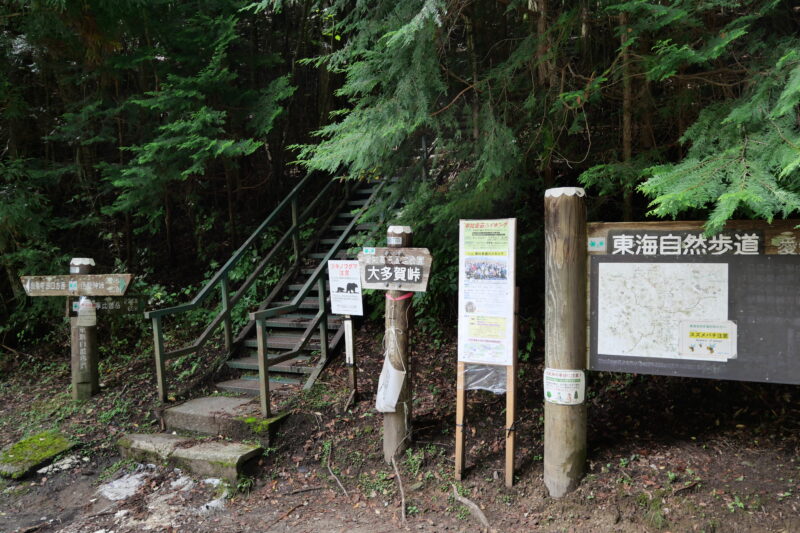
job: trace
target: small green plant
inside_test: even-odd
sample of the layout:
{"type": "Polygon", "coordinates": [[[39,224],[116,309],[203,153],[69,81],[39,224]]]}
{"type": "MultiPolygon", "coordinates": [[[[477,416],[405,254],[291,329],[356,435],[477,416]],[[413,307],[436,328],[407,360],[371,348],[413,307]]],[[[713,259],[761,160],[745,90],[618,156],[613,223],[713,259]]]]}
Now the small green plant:
{"type": "Polygon", "coordinates": [[[249,495],[255,484],[255,481],[253,477],[241,475],[237,480],[235,489],[237,494],[249,495]]]}
{"type": "Polygon", "coordinates": [[[746,508],[745,504],[738,495],[734,495],[734,499],[726,504],[728,511],[732,513],[739,509],[743,510],[746,508]]]}
{"type": "Polygon", "coordinates": [[[129,473],[136,469],[136,462],[131,459],[120,459],[103,470],[97,478],[97,482],[102,483],[109,481],[119,472],[123,471],[129,473]]]}
{"type": "Polygon", "coordinates": [[[636,497],[636,504],[644,510],[644,518],[647,523],[654,528],[661,529],[666,526],[667,521],[662,508],[663,502],[662,491],[656,491],[652,496],[644,492],[638,493],[636,497]]]}
{"type": "Polygon", "coordinates": [[[679,475],[671,471],[667,471],[667,475],[668,481],[671,484],[675,482],[678,479],[679,475]]]}
{"type": "Polygon", "coordinates": [[[406,514],[409,516],[413,516],[419,514],[420,510],[417,506],[412,504],[408,504],[406,507],[406,514]]]}
{"type": "Polygon", "coordinates": [[[417,450],[416,451],[409,448],[405,452],[405,465],[410,474],[415,477],[420,473],[425,457],[425,453],[423,449],[417,450]]]}

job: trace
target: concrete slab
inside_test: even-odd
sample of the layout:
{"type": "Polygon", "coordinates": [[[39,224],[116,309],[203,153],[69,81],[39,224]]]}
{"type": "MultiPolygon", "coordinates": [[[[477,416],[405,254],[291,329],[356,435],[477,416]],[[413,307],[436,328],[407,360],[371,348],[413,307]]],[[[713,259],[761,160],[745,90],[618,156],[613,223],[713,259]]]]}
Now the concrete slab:
{"type": "Polygon", "coordinates": [[[166,428],[170,431],[197,433],[209,435],[222,435],[235,439],[251,439],[267,442],[274,425],[286,415],[281,415],[268,419],[260,418],[260,406],[257,398],[245,397],[235,397],[214,395],[195,399],[165,410],[163,416],[166,428]]]}
{"type": "Polygon", "coordinates": [[[201,442],[194,446],[186,448],[179,448],[172,455],[173,460],[178,464],[198,475],[204,476],[217,477],[231,481],[235,481],[240,473],[245,469],[247,463],[261,456],[263,452],[263,448],[242,443],[234,443],[215,441],[201,442]]]}
{"type": "Polygon", "coordinates": [[[132,459],[143,462],[150,462],[157,463],[167,461],[172,454],[179,446],[191,443],[191,438],[168,434],[125,434],[119,440],[117,444],[122,456],[127,459],[132,459]]]}
{"type": "Polygon", "coordinates": [[[235,483],[236,479],[247,467],[249,462],[257,459],[263,452],[263,447],[236,442],[214,441],[197,441],[190,438],[167,434],[126,434],[118,442],[118,449],[123,457],[148,462],[165,462],[185,469],[199,476],[217,477],[235,483]]]}
{"type": "Polygon", "coordinates": [[[57,456],[75,446],[68,436],[55,430],[49,430],[25,438],[3,449],[0,453],[0,475],[16,479],[23,477],[50,462],[57,456]]]}

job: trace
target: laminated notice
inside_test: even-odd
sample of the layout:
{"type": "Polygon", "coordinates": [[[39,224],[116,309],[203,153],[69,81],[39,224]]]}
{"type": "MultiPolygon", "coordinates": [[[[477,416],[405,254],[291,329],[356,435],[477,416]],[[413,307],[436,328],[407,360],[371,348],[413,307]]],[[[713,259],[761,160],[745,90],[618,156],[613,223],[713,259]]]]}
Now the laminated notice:
{"type": "Polygon", "coordinates": [[[563,405],[577,405],[583,403],[585,399],[585,373],[581,370],[567,370],[546,368],[544,372],[544,392],[545,400],[551,403],[563,405]]]}

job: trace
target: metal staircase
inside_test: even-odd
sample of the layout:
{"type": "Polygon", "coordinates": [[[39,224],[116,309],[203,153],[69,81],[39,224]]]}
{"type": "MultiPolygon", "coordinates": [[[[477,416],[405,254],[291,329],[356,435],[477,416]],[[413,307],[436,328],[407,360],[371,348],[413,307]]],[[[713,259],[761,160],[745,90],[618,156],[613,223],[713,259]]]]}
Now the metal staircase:
{"type": "Polygon", "coordinates": [[[357,232],[369,230],[371,226],[359,223],[359,219],[380,192],[385,183],[374,181],[353,186],[326,178],[323,183],[309,175],[301,181],[189,303],[144,313],[153,325],[157,378],[160,402],[167,402],[169,361],[197,353],[220,331],[229,369],[240,377],[216,384],[220,390],[260,396],[262,416],[270,416],[270,391],[310,388],[328,362],[343,336],[342,320],[329,314],[326,264],[329,259],[345,258],[352,238],[357,232]],[[167,349],[164,321],[176,322],[198,308],[215,313],[202,332],[189,346],[167,349]],[[252,293],[269,268],[272,275],[279,270],[280,278],[255,310],[245,309],[248,294],[252,293]],[[234,332],[235,316],[242,316],[245,311],[250,311],[248,320],[238,333],[234,332]],[[278,233],[279,237],[269,250],[259,251],[259,245],[278,233]],[[252,268],[242,280],[241,272],[247,265],[252,268]]]}

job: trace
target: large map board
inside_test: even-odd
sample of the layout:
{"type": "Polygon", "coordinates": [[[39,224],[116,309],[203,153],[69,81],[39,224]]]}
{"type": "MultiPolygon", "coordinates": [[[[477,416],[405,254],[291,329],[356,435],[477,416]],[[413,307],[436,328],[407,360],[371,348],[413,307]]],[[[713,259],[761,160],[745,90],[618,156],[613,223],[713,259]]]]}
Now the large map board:
{"type": "Polygon", "coordinates": [[[589,368],[595,370],[782,383],[800,384],[800,255],[699,256],[641,256],[595,255],[590,257],[590,345],[589,368]],[[730,323],[735,345],[733,354],[709,353],[707,346],[704,354],[693,356],[681,347],[681,327],[690,321],[706,321],[714,325],[730,323]]]}

